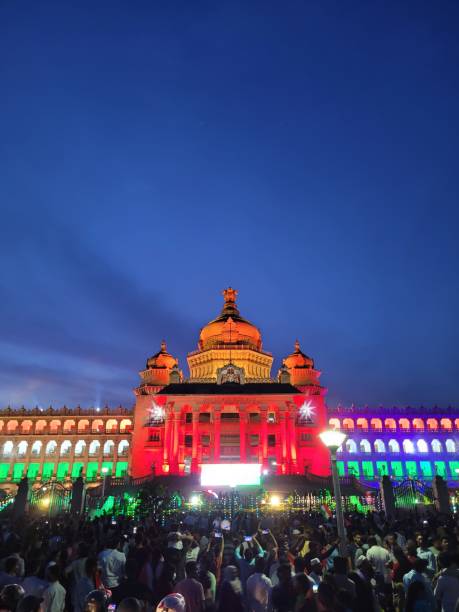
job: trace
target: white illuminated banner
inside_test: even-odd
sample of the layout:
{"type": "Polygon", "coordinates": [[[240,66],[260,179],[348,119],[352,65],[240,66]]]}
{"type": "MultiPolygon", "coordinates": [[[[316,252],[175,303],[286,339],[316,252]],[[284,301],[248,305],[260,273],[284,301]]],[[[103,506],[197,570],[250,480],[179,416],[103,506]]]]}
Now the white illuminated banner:
{"type": "Polygon", "coordinates": [[[203,464],[201,472],[201,486],[228,486],[233,487],[243,485],[259,485],[261,474],[261,464],[203,464]]]}

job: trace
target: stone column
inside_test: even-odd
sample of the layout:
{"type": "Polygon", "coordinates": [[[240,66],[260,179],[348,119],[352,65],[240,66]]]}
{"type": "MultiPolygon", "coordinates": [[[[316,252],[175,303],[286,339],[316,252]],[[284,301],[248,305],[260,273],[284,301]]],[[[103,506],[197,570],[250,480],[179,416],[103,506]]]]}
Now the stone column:
{"type": "Polygon", "coordinates": [[[163,443],[164,453],[163,458],[164,465],[169,465],[169,461],[171,456],[171,439],[172,411],[166,407],[165,412],[164,439],[164,445],[163,443]]]}
{"type": "Polygon", "coordinates": [[[239,413],[240,435],[240,463],[246,463],[247,459],[246,439],[247,433],[247,414],[244,408],[239,408],[239,413]]]}
{"type": "Polygon", "coordinates": [[[214,430],[214,451],[213,455],[214,459],[214,463],[218,463],[220,460],[220,438],[221,416],[221,407],[214,406],[213,410],[214,430]]]}
{"type": "Polygon", "coordinates": [[[181,414],[181,409],[176,407],[173,411],[173,427],[171,445],[171,449],[170,464],[173,472],[178,473],[179,453],[179,425],[181,414]]]}
{"type": "Polygon", "coordinates": [[[264,466],[266,466],[268,449],[267,444],[267,433],[268,425],[267,421],[268,415],[268,408],[264,406],[260,408],[261,424],[261,441],[260,445],[261,449],[260,458],[260,463],[264,466]]]}
{"type": "Polygon", "coordinates": [[[195,474],[198,470],[198,448],[199,412],[200,408],[194,406],[192,409],[192,455],[191,472],[195,474]]]}
{"type": "Polygon", "coordinates": [[[281,444],[281,473],[284,474],[286,473],[287,451],[287,440],[286,419],[286,415],[284,410],[280,410],[279,413],[280,428],[281,444]]]}
{"type": "Polygon", "coordinates": [[[296,427],[296,414],[293,410],[294,407],[290,406],[290,411],[288,415],[288,441],[288,457],[290,465],[290,469],[291,473],[297,473],[297,450],[296,427]]]}

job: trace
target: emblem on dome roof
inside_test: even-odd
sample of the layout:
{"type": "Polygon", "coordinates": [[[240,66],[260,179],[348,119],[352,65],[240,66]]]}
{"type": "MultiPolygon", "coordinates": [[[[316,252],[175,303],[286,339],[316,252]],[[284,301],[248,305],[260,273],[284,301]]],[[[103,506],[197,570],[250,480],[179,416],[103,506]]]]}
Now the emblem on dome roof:
{"type": "Polygon", "coordinates": [[[221,368],[217,368],[217,384],[233,383],[240,384],[245,384],[245,372],[244,368],[236,366],[230,363],[221,368]]]}

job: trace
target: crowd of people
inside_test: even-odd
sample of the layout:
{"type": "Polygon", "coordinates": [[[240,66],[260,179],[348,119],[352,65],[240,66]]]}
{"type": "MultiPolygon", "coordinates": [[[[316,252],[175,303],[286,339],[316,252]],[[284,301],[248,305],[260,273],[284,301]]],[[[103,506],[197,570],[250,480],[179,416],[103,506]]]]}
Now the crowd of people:
{"type": "Polygon", "coordinates": [[[191,510],[187,512],[171,514],[159,521],[150,516],[139,520],[125,517],[77,518],[66,515],[45,519],[22,518],[20,522],[3,520],[0,533],[0,612],[205,612],[459,612],[459,524],[456,518],[436,514],[423,517],[411,516],[389,523],[382,514],[354,514],[346,516],[347,541],[338,541],[332,517],[326,520],[318,513],[276,513],[257,516],[253,513],[238,512],[232,520],[218,513],[191,510]]]}

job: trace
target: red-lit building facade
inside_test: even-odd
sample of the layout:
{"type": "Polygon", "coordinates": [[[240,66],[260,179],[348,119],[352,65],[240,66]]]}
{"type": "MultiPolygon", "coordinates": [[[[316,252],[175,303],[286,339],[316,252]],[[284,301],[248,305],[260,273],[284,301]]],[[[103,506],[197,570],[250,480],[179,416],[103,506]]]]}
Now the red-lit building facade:
{"type": "Polygon", "coordinates": [[[286,358],[276,378],[271,377],[272,355],[263,350],[260,330],[240,315],[236,302],[237,292],[230,288],[224,291],[224,304],[220,315],[201,330],[197,350],[188,354],[189,378],[185,380],[174,357],[169,354],[164,343],[159,352],[147,361],[146,368],[140,374],[142,381],[136,391],[131,467],[133,477],[151,474],[185,474],[199,472],[203,463],[261,463],[264,469],[280,474],[303,474],[307,471],[321,476],[329,472],[329,460],[326,449],[318,441],[317,434],[327,426],[325,390],[319,383],[320,372],[315,369],[313,360],[304,354],[296,342],[294,353],[286,358]]]}

